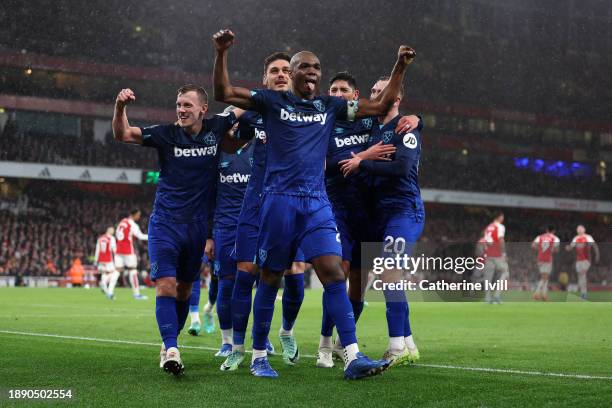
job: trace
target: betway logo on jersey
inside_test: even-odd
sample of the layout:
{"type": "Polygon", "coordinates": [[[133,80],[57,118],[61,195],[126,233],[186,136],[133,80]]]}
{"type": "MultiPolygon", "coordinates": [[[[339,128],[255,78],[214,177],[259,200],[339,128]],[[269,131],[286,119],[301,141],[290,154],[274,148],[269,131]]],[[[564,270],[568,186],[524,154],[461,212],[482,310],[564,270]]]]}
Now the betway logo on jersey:
{"type": "Polygon", "coordinates": [[[255,128],[254,130],[255,132],[255,138],[261,140],[265,142],[266,140],[266,135],[265,131],[255,128]]]}
{"type": "Polygon", "coordinates": [[[315,114],[309,114],[301,112],[289,112],[283,108],[281,108],[280,115],[280,119],[285,121],[296,122],[305,122],[305,123],[309,122],[314,123],[318,122],[322,125],[324,125],[327,117],[327,113],[315,114]]]}
{"type": "Polygon", "coordinates": [[[247,174],[235,173],[234,174],[226,175],[220,174],[220,182],[223,183],[246,183],[249,181],[250,175],[251,174],[247,174]]]}
{"type": "Polygon", "coordinates": [[[365,134],[361,135],[353,135],[345,138],[341,138],[335,137],[334,140],[337,147],[340,148],[346,146],[350,146],[361,145],[367,143],[369,139],[369,134],[365,134]]]}
{"type": "Polygon", "coordinates": [[[216,155],[217,151],[217,147],[215,144],[214,146],[202,147],[180,148],[176,146],[174,148],[174,156],[178,158],[179,157],[193,157],[212,156],[216,155]]]}

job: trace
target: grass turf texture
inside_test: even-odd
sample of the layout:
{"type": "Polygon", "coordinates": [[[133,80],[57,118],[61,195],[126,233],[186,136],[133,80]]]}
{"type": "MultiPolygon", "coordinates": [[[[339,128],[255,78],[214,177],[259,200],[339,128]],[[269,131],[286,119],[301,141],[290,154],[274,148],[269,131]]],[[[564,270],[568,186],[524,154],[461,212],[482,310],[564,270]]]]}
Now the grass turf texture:
{"type": "MultiPolygon", "coordinates": [[[[334,369],[317,369],[313,358],[302,358],[296,367],[285,366],[280,356],[271,357],[271,363],[281,376],[277,380],[258,379],[250,375],[247,362],[236,372],[219,372],[220,359],[210,350],[185,348],[181,351],[187,374],[178,380],[158,369],[159,336],[154,315],[154,292],[145,289],[149,301],[134,301],[129,290],[118,289],[116,302],[109,301],[96,289],[0,289],[0,330],[144,342],[152,345],[127,344],[0,333],[0,406],[53,405],[52,401],[8,401],[7,389],[73,389],[73,402],[54,402],[59,406],[280,406],[394,406],[455,407],[459,406],[510,407],[608,406],[612,398],[612,303],[571,302],[563,303],[510,302],[500,305],[473,303],[412,302],[411,307],[412,324],[422,357],[419,365],[395,367],[378,377],[354,382],[343,381],[340,363],[334,369]],[[430,364],[611,377],[607,379],[582,379],[496,372],[478,372],[427,366],[430,364]]],[[[357,328],[361,350],[373,358],[380,358],[387,347],[385,304],[372,302],[365,309],[357,328]]],[[[302,355],[316,355],[319,338],[321,291],[308,290],[295,329],[302,355]]],[[[190,337],[184,329],[179,340],[180,345],[212,348],[220,345],[220,333],[190,337]]],[[[280,323],[281,305],[278,301],[270,338],[280,353],[277,333],[280,323]]]]}

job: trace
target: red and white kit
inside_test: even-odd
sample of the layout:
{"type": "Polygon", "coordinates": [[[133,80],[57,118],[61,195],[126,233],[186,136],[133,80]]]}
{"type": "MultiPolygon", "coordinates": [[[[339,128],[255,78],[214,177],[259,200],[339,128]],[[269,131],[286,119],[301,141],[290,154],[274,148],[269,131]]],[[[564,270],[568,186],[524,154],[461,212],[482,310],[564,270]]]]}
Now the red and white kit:
{"type": "Polygon", "coordinates": [[[117,227],[115,235],[117,242],[117,249],[115,259],[115,266],[118,268],[136,269],[137,265],[137,260],[133,244],[133,238],[135,237],[140,240],[148,240],[148,235],[142,233],[138,225],[130,218],[125,218],[120,221],[117,227]]]}
{"type": "Polygon", "coordinates": [[[112,235],[104,234],[98,238],[96,246],[95,255],[95,262],[98,266],[98,270],[101,272],[113,272],[115,269],[114,263],[113,256],[116,251],[117,247],[115,238],[112,235]]]}
{"type": "Polygon", "coordinates": [[[505,227],[502,223],[494,222],[487,226],[485,230],[485,234],[484,238],[488,244],[487,251],[487,258],[499,258],[503,257],[500,239],[505,237],[505,227]]]}
{"type": "MultiPolygon", "coordinates": [[[[501,242],[504,238],[505,234],[505,229],[504,225],[498,222],[493,222],[487,226],[484,232],[484,239],[487,244],[486,255],[486,259],[484,271],[484,280],[492,283],[497,275],[497,280],[503,281],[507,281],[509,276],[509,268],[501,242]]],[[[492,300],[492,290],[487,290],[485,295],[488,302],[492,300]]],[[[495,289],[495,298],[499,299],[500,293],[500,289],[495,289]]]]}
{"type": "Polygon", "coordinates": [[[560,239],[556,235],[549,232],[547,232],[536,237],[533,242],[537,245],[537,249],[538,253],[537,258],[539,270],[541,274],[550,274],[552,270],[553,254],[553,250],[558,247],[560,243],[560,239]]]}
{"type": "Polygon", "coordinates": [[[588,234],[584,234],[575,236],[571,242],[570,246],[575,249],[576,253],[576,271],[579,273],[586,273],[591,265],[591,244],[595,243],[594,239],[588,234]]]}

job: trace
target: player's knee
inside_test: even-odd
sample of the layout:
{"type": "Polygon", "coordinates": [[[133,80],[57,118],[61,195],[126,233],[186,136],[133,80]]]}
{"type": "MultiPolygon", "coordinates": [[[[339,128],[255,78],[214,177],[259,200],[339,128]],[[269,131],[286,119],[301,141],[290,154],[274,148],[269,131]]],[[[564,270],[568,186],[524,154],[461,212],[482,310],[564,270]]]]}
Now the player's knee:
{"type": "Polygon", "coordinates": [[[306,263],[304,262],[293,262],[291,268],[291,269],[286,270],[284,274],[287,275],[295,275],[300,274],[305,272],[306,268],[306,263]]]}
{"type": "Polygon", "coordinates": [[[257,265],[253,263],[249,262],[238,262],[237,265],[238,270],[250,273],[250,274],[255,275],[257,274],[257,265]]]}
{"type": "Polygon", "coordinates": [[[312,262],[318,277],[323,285],[336,282],[345,281],[345,275],[341,264],[341,260],[340,256],[330,255],[328,256],[322,256],[315,258],[312,262]]]}
{"type": "Polygon", "coordinates": [[[177,297],[177,285],[176,278],[172,277],[167,277],[163,278],[160,278],[155,281],[156,287],[156,294],[158,297],[162,296],[177,297]]]}
{"type": "Polygon", "coordinates": [[[346,260],[342,260],[342,261],[341,265],[346,278],[348,279],[350,274],[350,261],[346,260]]]}
{"type": "Polygon", "coordinates": [[[283,276],[283,272],[282,271],[276,272],[278,271],[272,271],[265,269],[264,269],[261,274],[260,280],[265,283],[269,286],[280,288],[283,276]]]}

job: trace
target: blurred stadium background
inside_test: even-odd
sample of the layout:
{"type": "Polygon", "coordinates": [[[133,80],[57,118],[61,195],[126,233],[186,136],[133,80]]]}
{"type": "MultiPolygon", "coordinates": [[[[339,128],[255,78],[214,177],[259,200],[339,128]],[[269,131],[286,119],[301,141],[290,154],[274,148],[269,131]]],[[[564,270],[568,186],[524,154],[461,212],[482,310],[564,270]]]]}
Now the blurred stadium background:
{"type": "MultiPolygon", "coordinates": [[[[441,246],[475,242],[497,208],[506,212],[507,242],[530,242],[547,224],[554,224],[562,241],[572,240],[577,223],[584,223],[597,242],[609,242],[612,237],[612,182],[609,168],[612,163],[612,55],[612,8],[607,1],[589,0],[488,2],[473,0],[392,2],[386,8],[354,7],[355,2],[302,2],[287,0],[278,8],[274,2],[211,1],[184,4],[162,1],[127,2],[111,0],[82,3],[65,0],[21,2],[10,0],[3,2],[0,23],[0,285],[62,285],[76,258],[88,269],[95,249],[95,239],[110,225],[115,225],[133,206],[143,209],[141,228],[145,231],[154,196],[157,160],[153,151],[114,143],[109,125],[115,96],[123,86],[136,90],[138,101],[129,114],[138,125],[172,121],[175,90],[186,81],[211,86],[212,54],[210,34],[220,27],[230,26],[239,37],[232,55],[232,77],[248,87],[259,85],[263,57],[279,49],[290,53],[307,48],[317,53],[323,62],[324,82],[334,72],[347,69],[356,75],[362,94],[367,96],[372,83],[393,60],[397,44],[407,42],[418,51],[418,60],[408,73],[402,112],[422,114],[426,128],[420,178],[427,207],[427,223],[422,240],[441,246]]],[[[533,254],[509,255],[513,286],[526,288],[538,278],[533,254]]],[[[612,256],[604,249],[601,260],[589,273],[591,288],[606,288],[612,277],[612,256]]],[[[572,254],[560,251],[552,277],[554,283],[563,271],[575,282],[572,254]]],[[[139,243],[140,270],[148,270],[146,246],[139,243]]],[[[213,103],[211,113],[224,108],[213,103]]]]}
{"type": "MultiPolygon", "coordinates": [[[[146,231],[155,191],[157,157],[152,150],[113,142],[110,125],[116,93],[127,86],[135,90],[138,101],[128,109],[132,123],[141,125],[174,121],[175,90],[187,81],[210,88],[213,59],[212,32],[227,26],[238,36],[231,54],[232,80],[248,87],[260,85],[263,58],[275,51],[313,50],[322,59],[324,82],[336,71],[349,70],[356,76],[363,96],[367,96],[371,85],[393,62],[398,44],[406,43],[417,49],[417,60],[409,69],[401,112],[421,114],[425,124],[420,181],[426,205],[426,226],[421,241],[438,254],[469,255],[497,209],[504,210],[509,249],[511,287],[525,299],[538,278],[535,254],[527,245],[551,223],[563,242],[571,241],[580,222],[601,246],[602,259],[589,270],[589,295],[610,295],[612,278],[612,6],[608,0],[421,0],[386,2],[344,1],[137,1],[3,0],[0,5],[0,286],[29,286],[18,289],[0,288],[0,407],[7,388],[73,388],[78,406],[158,406],[161,401],[190,406],[282,405],[287,406],[483,406],[608,406],[610,398],[610,302],[507,303],[500,307],[479,303],[411,302],[411,317],[422,358],[419,363],[358,384],[341,383],[339,371],[314,368],[321,309],[321,291],[309,289],[296,326],[303,358],[296,369],[273,360],[281,376],[276,382],[256,381],[245,368],[225,376],[217,370],[221,361],[212,355],[219,345],[218,335],[180,338],[189,374],[180,381],[165,378],[158,368],[159,335],[155,324],[153,290],[145,289],[150,299],[136,303],[124,288],[113,303],[96,291],[38,288],[67,285],[83,271],[91,271],[96,238],[136,206],[144,212],[139,226],[146,231]]],[[[383,303],[372,301],[358,324],[360,347],[373,357],[381,356],[387,344],[383,303]]],[[[551,300],[578,300],[557,290],[575,285],[574,254],[561,250],[554,260],[551,300]]],[[[149,270],[146,243],[136,241],[140,271],[149,270]]],[[[448,280],[470,276],[450,273],[442,277],[448,280]]],[[[212,102],[210,112],[218,112],[225,107],[212,102]]],[[[279,325],[280,313],[275,314],[273,333],[279,325]]]]}

